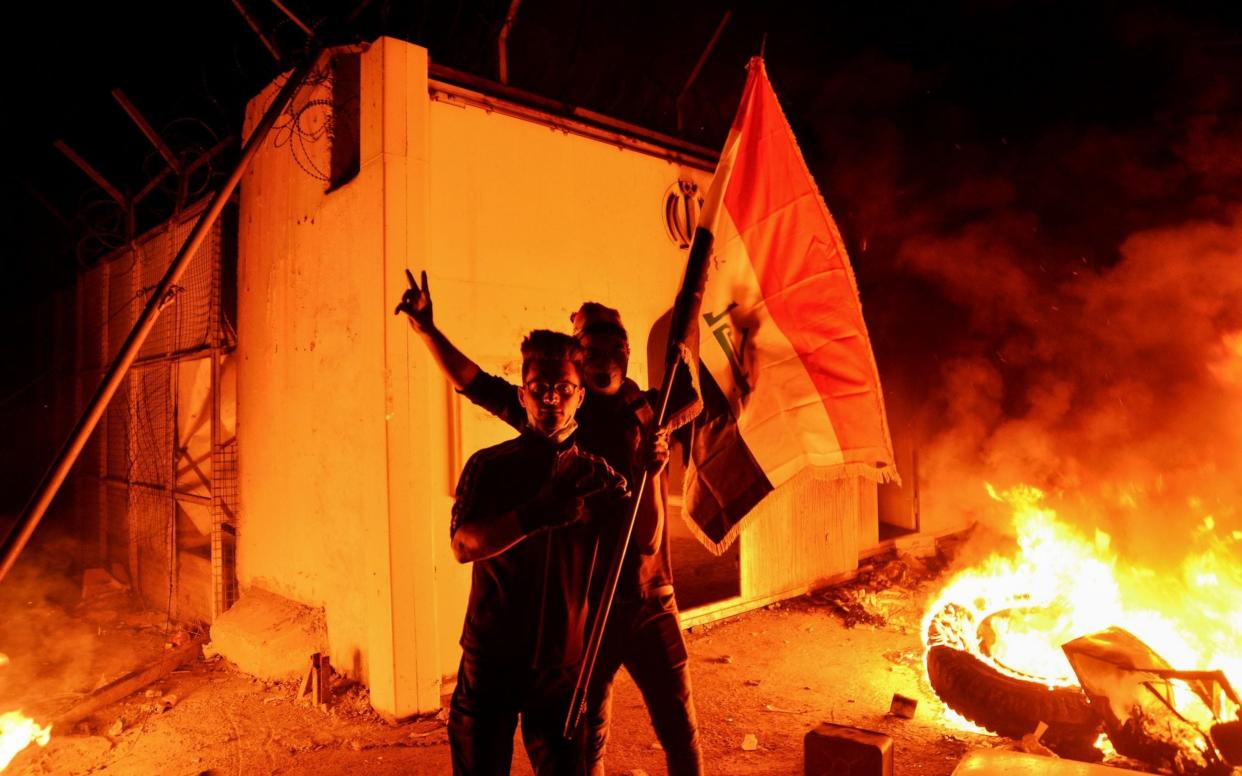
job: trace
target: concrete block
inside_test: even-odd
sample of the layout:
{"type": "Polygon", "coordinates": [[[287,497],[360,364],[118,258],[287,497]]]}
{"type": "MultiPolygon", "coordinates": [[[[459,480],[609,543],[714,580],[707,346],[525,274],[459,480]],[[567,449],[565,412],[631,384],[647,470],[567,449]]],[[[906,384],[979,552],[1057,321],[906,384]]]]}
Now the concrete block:
{"type": "Polygon", "coordinates": [[[805,776],[893,776],[893,743],[891,737],[874,731],[829,723],[823,723],[807,733],[804,739],[804,754],[805,776]]]}
{"type": "Polygon", "coordinates": [[[211,626],[212,645],[215,651],[234,663],[240,670],[266,680],[288,680],[301,678],[306,672],[310,655],[316,652],[326,652],[328,641],[323,608],[312,608],[256,587],[250,587],[231,609],[219,616],[211,626]]]}

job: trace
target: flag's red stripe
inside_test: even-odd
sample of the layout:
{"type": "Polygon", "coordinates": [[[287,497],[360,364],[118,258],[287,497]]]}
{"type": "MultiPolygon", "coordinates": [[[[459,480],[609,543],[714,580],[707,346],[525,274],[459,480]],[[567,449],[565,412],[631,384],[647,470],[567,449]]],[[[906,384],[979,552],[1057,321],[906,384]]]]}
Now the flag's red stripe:
{"type": "Polygon", "coordinates": [[[820,198],[762,68],[752,71],[744,96],[743,125],[735,166],[723,201],[748,252],[773,319],[801,357],[821,397],[843,450],[864,448],[887,449],[882,424],[876,422],[878,397],[870,351],[844,248],[832,219],[820,198]]]}

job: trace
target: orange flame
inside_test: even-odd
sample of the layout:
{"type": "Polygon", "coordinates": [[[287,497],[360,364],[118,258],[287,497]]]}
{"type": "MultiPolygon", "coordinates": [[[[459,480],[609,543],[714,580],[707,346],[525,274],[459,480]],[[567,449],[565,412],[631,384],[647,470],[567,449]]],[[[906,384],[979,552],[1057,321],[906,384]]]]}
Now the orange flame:
{"type": "MultiPolygon", "coordinates": [[[[0,771],[4,771],[14,758],[32,742],[36,743],[40,746],[46,746],[50,740],[51,726],[40,726],[19,711],[0,712],[0,771]]],[[[0,668],[9,665],[9,658],[0,652],[0,668]]]]}
{"type": "Polygon", "coordinates": [[[51,726],[40,726],[31,719],[25,716],[19,711],[0,713],[0,771],[4,771],[13,759],[32,742],[36,743],[40,746],[46,746],[50,739],[51,726]]]}
{"type": "MultiPolygon", "coordinates": [[[[950,579],[929,608],[923,622],[924,639],[936,617],[959,617],[976,625],[956,629],[973,643],[952,646],[987,655],[997,668],[1018,677],[1055,686],[1078,684],[1060,646],[1075,638],[1115,625],[1128,630],[1178,669],[1222,669],[1236,688],[1242,679],[1242,565],[1237,562],[1242,533],[1217,536],[1215,520],[1207,514],[1188,541],[1193,549],[1182,561],[1180,574],[1164,574],[1123,561],[1111,548],[1110,536],[1098,530],[1090,536],[1058,519],[1055,511],[1042,506],[1043,492],[1025,485],[999,493],[988,486],[989,495],[1011,506],[1018,549],[1010,554],[995,554],[950,579]]],[[[1196,723],[1210,723],[1210,714],[1180,681],[1174,704],[1196,723]]]]}

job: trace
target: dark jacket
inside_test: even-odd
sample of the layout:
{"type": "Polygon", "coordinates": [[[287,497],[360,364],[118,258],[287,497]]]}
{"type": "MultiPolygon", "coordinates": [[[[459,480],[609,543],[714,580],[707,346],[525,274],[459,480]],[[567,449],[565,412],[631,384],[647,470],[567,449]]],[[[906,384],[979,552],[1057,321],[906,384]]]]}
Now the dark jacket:
{"type": "MultiPolygon", "coordinates": [[[[581,659],[588,612],[588,597],[601,525],[614,524],[622,506],[602,497],[587,499],[587,518],[577,524],[534,532],[499,555],[473,562],[471,590],[461,640],[462,648],[476,656],[520,666],[546,668],[572,665],[581,659]]],[[[582,452],[571,439],[559,445],[528,429],[515,439],[478,451],[468,461],[459,480],[452,514],[451,535],[467,523],[496,519],[532,500],[569,456],[583,456],[603,466],[602,460],[582,452]]]]}

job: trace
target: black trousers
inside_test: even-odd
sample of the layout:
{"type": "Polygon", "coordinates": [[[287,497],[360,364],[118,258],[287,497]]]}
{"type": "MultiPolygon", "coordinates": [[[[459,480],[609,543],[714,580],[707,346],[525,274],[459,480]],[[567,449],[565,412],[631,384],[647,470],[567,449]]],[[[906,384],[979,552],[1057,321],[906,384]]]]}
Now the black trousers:
{"type": "Polygon", "coordinates": [[[514,735],[520,717],[523,741],[534,772],[539,776],[575,776],[583,771],[584,753],[581,737],[569,742],[562,737],[562,730],[579,666],[535,671],[521,665],[485,659],[464,652],[459,668],[457,683],[450,704],[448,731],[454,776],[504,776],[510,773],[514,735]]]}
{"type": "Polygon", "coordinates": [[[601,776],[605,773],[603,763],[609,727],[613,681],[618,668],[624,666],[642,694],[658,739],[664,751],[670,776],[700,776],[703,770],[696,717],[687,665],[688,656],[678,618],[674,595],[666,595],[626,600],[618,598],[611,611],[592,680],[587,717],[587,756],[592,776],[601,776]]]}

